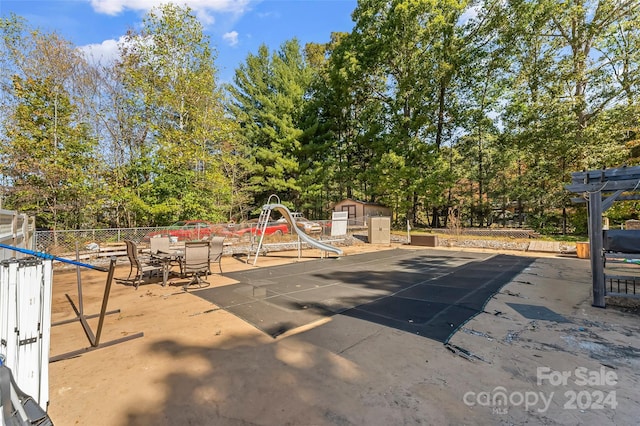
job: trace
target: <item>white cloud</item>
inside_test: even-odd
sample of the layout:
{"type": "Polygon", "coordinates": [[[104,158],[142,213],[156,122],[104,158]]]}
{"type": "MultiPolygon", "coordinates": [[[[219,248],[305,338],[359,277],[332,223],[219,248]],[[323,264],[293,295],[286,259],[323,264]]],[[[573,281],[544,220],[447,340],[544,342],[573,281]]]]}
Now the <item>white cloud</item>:
{"type": "Polygon", "coordinates": [[[260,19],[279,18],[280,18],[280,14],[276,12],[271,11],[269,12],[265,12],[257,13],[257,15],[260,19]]]}
{"type": "Polygon", "coordinates": [[[459,25],[465,25],[472,21],[476,20],[483,9],[482,5],[478,4],[470,7],[461,15],[458,21],[459,25]]]}
{"type": "Polygon", "coordinates": [[[238,32],[236,31],[232,31],[224,34],[222,37],[230,46],[234,46],[238,44],[238,32]]]}
{"type": "Polygon", "coordinates": [[[118,43],[124,40],[122,37],[119,41],[111,39],[106,40],[99,44],[92,44],[81,46],[78,48],[85,56],[88,61],[95,63],[107,64],[113,61],[119,57],[118,43]]]}
{"type": "MultiPolygon", "coordinates": [[[[238,14],[242,14],[247,10],[251,0],[184,0],[179,4],[188,6],[194,10],[198,16],[206,22],[209,19],[213,19],[210,14],[212,12],[217,12],[238,14]]],[[[157,0],[91,0],[91,4],[96,12],[112,15],[117,15],[126,9],[136,11],[146,11],[162,4],[157,0]]]]}

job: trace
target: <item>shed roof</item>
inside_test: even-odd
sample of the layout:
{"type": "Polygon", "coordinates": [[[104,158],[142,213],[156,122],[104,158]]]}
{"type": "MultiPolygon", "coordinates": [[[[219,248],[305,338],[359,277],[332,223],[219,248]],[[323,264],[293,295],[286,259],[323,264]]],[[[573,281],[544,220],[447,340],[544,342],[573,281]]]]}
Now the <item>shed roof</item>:
{"type": "Polygon", "coordinates": [[[350,201],[361,204],[366,205],[370,205],[384,207],[388,207],[384,205],[379,203],[371,202],[364,201],[350,198],[346,198],[341,201],[337,203],[337,204],[341,203],[345,201],[350,201]]]}

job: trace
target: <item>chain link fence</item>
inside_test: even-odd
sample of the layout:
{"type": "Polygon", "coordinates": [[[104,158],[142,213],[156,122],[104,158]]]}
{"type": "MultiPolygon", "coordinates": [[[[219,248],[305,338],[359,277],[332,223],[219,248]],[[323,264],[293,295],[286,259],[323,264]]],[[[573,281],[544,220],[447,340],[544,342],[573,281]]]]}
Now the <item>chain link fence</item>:
{"type": "MultiPolygon", "coordinates": [[[[257,246],[259,235],[256,222],[226,223],[203,226],[182,226],[97,229],[45,231],[35,231],[35,250],[62,257],[73,258],[77,249],[81,259],[105,258],[111,255],[121,256],[126,254],[124,247],[124,240],[130,240],[144,247],[155,236],[169,236],[175,244],[187,241],[207,240],[215,236],[226,236],[226,253],[247,253],[257,246]]],[[[367,242],[366,218],[348,219],[347,235],[332,237],[332,220],[310,221],[304,231],[314,238],[338,245],[354,238],[367,242]]],[[[434,229],[424,230],[439,234],[445,234],[453,236],[498,237],[514,239],[526,239],[538,236],[534,231],[525,229],[497,229],[493,228],[481,229],[458,228],[460,229],[434,229]]],[[[270,222],[264,236],[263,245],[275,251],[296,248],[297,236],[286,223],[279,222],[270,222]]],[[[302,228],[301,222],[297,225],[302,228]]]]}
{"type": "Polygon", "coordinates": [[[432,229],[433,232],[449,235],[471,236],[488,237],[522,239],[535,238],[541,236],[532,229],[510,228],[452,228],[450,229],[432,229]]]}
{"type": "MultiPolygon", "coordinates": [[[[206,240],[216,236],[226,236],[228,245],[245,246],[255,243],[259,234],[255,221],[246,223],[214,224],[207,226],[194,226],[178,227],[172,226],[158,227],[123,228],[101,229],[40,231],[35,232],[35,250],[62,257],[75,256],[76,247],[81,254],[87,252],[93,252],[123,245],[125,240],[130,240],[142,245],[146,245],[153,236],[169,236],[175,244],[176,242],[206,240]]],[[[297,236],[286,223],[270,222],[265,235],[265,243],[272,244],[290,244],[297,241],[297,236]]],[[[331,221],[310,221],[311,225],[305,232],[318,239],[326,239],[331,237],[331,221]]],[[[362,229],[361,220],[349,224],[349,230],[347,234],[351,234],[351,229],[362,229]]]]}
{"type": "MultiPolygon", "coordinates": [[[[177,241],[194,241],[207,239],[214,235],[226,236],[231,242],[237,241],[242,242],[250,241],[251,236],[257,235],[257,225],[254,221],[237,224],[215,224],[208,227],[200,227],[196,226],[185,229],[170,226],[166,227],[149,227],[75,230],[35,231],[35,250],[57,255],[74,252],[77,244],[81,250],[94,245],[116,245],[130,239],[137,243],[148,243],[149,238],[158,235],[174,236],[177,241]]],[[[526,239],[539,236],[536,232],[530,229],[463,228],[455,229],[447,229],[441,228],[423,230],[441,234],[468,236],[519,238],[526,239]]],[[[332,221],[327,220],[312,221],[313,228],[310,234],[319,238],[326,238],[331,236],[331,227],[332,221]]],[[[12,215],[0,216],[0,237],[13,238],[13,230],[16,218],[12,215]]],[[[365,220],[358,218],[348,220],[348,235],[355,232],[360,234],[367,229],[365,220]]],[[[283,232],[277,232],[276,236],[286,239],[287,235],[283,232]]],[[[17,226],[21,229],[26,219],[20,219],[17,226]]],[[[289,231],[289,235],[296,236],[289,231]]]]}
{"type": "Polygon", "coordinates": [[[142,241],[149,233],[161,231],[164,228],[148,227],[146,228],[129,228],[107,229],[69,230],[43,231],[37,231],[35,241],[36,250],[59,256],[75,252],[76,246],[81,250],[91,249],[94,245],[115,245],[122,243],[126,240],[130,240],[138,242],[142,241]]]}

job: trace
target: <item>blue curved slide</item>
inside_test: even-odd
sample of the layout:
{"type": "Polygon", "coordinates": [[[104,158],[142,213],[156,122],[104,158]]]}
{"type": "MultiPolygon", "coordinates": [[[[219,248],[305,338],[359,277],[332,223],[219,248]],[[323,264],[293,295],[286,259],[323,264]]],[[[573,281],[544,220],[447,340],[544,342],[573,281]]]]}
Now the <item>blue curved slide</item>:
{"type": "Polygon", "coordinates": [[[291,228],[295,230],[300,239],[310,245],[321,250],[334,253],[339,256],[343,256],[343,251],[340,249],[331,245],[324,243],[311,237],[303,231],[299,229],[289,209],[285,206],[281,204],[268,204],[263,206],[263,209],[275,210],[281,213],[283,217],[287,220],[291,228]]]}

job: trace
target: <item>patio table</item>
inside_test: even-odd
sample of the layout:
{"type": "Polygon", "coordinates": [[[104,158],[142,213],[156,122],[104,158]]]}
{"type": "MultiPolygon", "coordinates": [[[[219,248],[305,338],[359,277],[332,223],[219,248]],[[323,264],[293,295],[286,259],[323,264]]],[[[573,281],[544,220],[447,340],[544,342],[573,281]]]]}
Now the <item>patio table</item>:
{"type": "Polygon", "coordinates": [[[178,263],[182,272],[182,262],[184,255],[184,250],[173,250],[167,252],[163,251],[159,251],[151,254],[152,259],[157,261],[162,264],[163,268],[163,277],[162,286],[166,286],[171,268],[171,263],[178,262],[178,263]]]}

